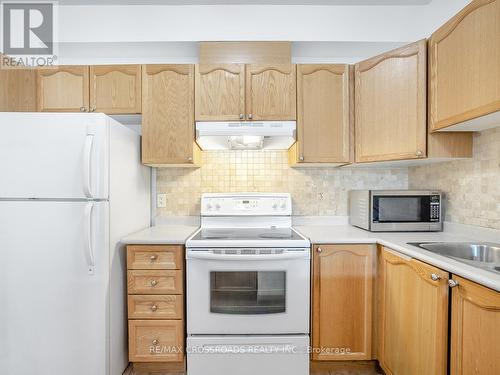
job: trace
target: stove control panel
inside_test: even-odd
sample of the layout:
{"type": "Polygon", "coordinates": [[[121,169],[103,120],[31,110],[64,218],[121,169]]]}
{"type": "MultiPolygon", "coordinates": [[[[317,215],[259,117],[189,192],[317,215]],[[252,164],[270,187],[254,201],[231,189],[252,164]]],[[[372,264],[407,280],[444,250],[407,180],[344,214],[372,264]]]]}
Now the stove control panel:
{"type": "Polygon", "coordinates": [[[248,194],[203,194],[201,201],[201,212],[202,216],[236,216],[240,215],[257,216],[290,216],[292,212],[292,204],[290,194],[284,193],[269,194],[261,193],[250,193],[248,194]]]}

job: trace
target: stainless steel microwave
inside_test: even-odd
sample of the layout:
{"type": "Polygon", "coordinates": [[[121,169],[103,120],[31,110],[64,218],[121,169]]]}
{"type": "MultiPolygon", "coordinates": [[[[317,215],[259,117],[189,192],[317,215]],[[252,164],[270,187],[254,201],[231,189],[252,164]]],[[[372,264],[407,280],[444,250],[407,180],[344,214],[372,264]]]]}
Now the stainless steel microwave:
{"type": "Polygon", "coordinates": [[[374,232],[393,231],[442,231],[442,205],[441,192],[436,191],[418,190],[353,190],[349,192],[349,224],[374,232]]]}

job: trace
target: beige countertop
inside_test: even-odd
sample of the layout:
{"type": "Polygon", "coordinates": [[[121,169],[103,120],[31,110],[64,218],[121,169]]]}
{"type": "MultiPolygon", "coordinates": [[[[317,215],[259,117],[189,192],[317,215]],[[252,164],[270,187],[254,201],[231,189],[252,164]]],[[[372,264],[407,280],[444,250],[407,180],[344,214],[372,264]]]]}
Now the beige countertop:
{"type": "Polygon", "coordinates": [[[193,225],[184,225],[167,224],[161,225],[153,226],[127,236],[120,241],[125,244],[184,244],[191,234],[192,234],[200,227],[193,225]]]}
{"type": "Polygon", "coordinates": [[[309,239],[312,244],[369,243],[376,243],[392,249],[402,254],[425,262],[493,289],[500,291],[500,273],[480,269],[463,262],[434,253],[408,244],[408,242],[443,242],[482,241],[500,243],[500,231],[459,225],[445,225],[444,232],[415,232],[379,233],[366,231],[346,224],[337,224],[335,225],[297,225],[293,227],[309,239]]]}

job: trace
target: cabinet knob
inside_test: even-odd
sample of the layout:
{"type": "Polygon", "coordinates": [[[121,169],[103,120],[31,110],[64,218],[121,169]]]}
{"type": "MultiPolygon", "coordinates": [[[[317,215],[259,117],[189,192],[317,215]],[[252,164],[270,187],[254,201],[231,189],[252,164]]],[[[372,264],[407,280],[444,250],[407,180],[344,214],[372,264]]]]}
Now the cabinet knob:
{"type": "Polygon", "coordinates": [[[433,281],[437,281],[443,278],[441,276],[434,273],[432,273],[431,276],[430,276],[433,281]]]}
{"type": "Polygon", "coordinates": [[[247,117],[250,121],[253,117],[252,114],[248,114],[247,117]]]}
{"type": "Polygon", "coordinates": [[[244,114],[242,113],[239,114],[239,119],[242,120],[244,119],[244,114]]]}
{"type": "Polygon", "coordinates": [[[322,251],[322,250],[319,246],[316,251],[319,253],[323,252],[322,251]]]}
{"type": "Polygon", "coordinates": [[[96,107],[92,107],[90,111],[93,112],[96,110],[96,107]]]}
{"type": "Polygon", "coordinates": [[[421,150],[417,150],[416,152],[416,156],[419,157],[420,157],[424,154],[423,153],[421,150]]]}
{"type": "Polygon", "coordinates": [[[152,304],[151,309],[153,312],[157,311],[158,308],[157,305],[153,305],[152,304]]]}
{"type": "Polygon", "coordinates": [[[158,257],[155,253],[154,255],[151,255],[150,258],[151,261],[155,261],[159,258],[158,257]]]}
{"type": "Polygon", "coordinates": [[[449,287],[452,288],[457,287],[459,285],[458,281],[456,281],[452,279],[451,279],[449,280],[448,281],[449,287]]]}
{"type": "Polygon", "coordinates": [[[151,284],[152,287],[154,287],[159,283],[155,280],[151,280],[150,284],[151,284]]]}
{"type": "Polygon", "coordinates": [[[80,111],[83,112],[87,111],[86,110],[86,107],[82,106],[81,108],[80,106],[80,111]]]}
{"type": "Polygon", "coordinates": [[[190,162],[194,159],[190,156],[186,158],[188,159],[187,160],[190,162]]]}
{"type": "Polygon", "coordinates": [[[300,161],[304,161],[304,157],[302,156],[300,156],[299,159],[300,161]]]}
{"type": "Polygon", "coordinates": [[[154,345],[155,346],[159,344],[159,340],[158,339],[154,339],[153,341],[152,339],[152,345],[154,345]]]}

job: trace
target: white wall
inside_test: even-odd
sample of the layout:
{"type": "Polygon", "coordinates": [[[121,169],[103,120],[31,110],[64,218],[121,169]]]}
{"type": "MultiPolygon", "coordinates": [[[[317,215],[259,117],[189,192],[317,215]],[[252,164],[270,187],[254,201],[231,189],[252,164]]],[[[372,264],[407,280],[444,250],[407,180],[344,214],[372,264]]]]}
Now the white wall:
{"type": "Polygon", "coordinates": [[[428,5],[400,6],[342,6],[264,5],[200,5],[178,6],[152,5],[147,6],[127,5],[61,5],[59,11],[60,63],[153,62],[192,62],[197,40],[287,40],[297,42],[327,42],[336,44],[318,45],[315,51],[311,52],[311,47],[295,48],[298,57],[310,54],[313,58],[320,59],[322,50],[338,62],[348,62],[365,57],[374,50],[378,53],[402,44],[427,37],[438,27],[467,4],[470,0],[434,0],[428,5]],[[347,56],[337,56],[336,47],[346,50],[357,48],[347,56]],[[183,42],[174,45],[170,42],[183,42]]]}

